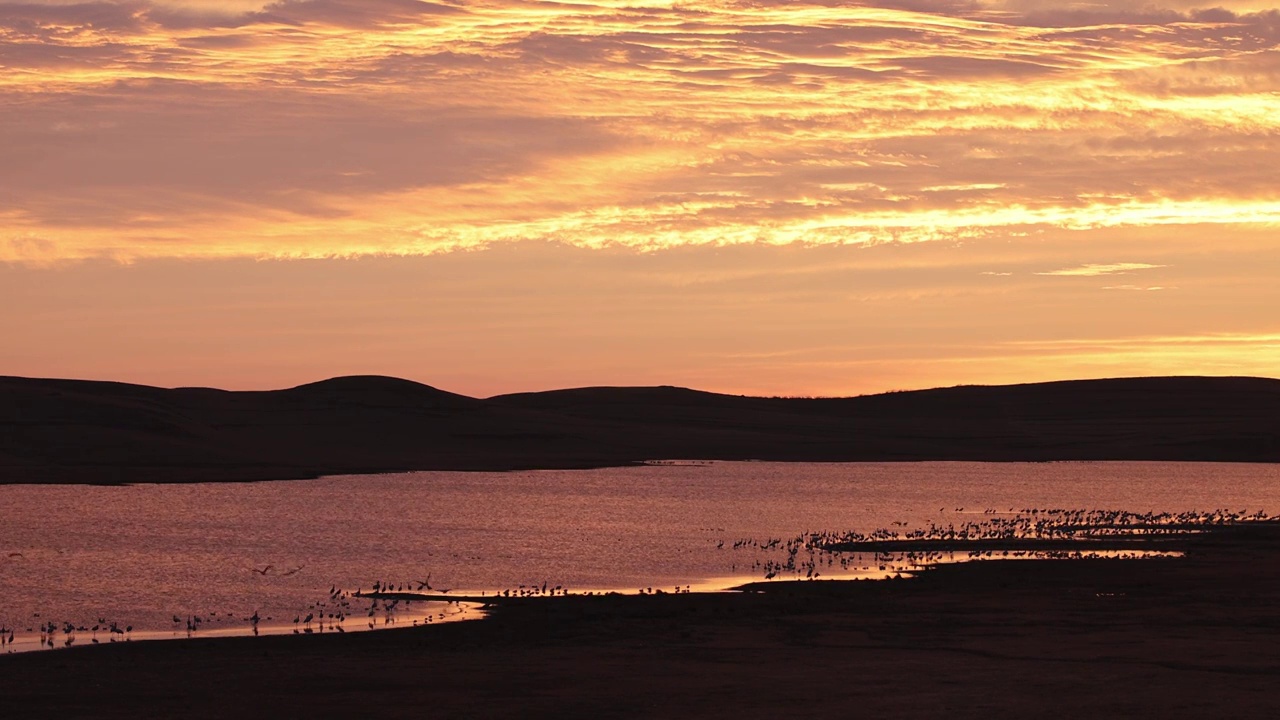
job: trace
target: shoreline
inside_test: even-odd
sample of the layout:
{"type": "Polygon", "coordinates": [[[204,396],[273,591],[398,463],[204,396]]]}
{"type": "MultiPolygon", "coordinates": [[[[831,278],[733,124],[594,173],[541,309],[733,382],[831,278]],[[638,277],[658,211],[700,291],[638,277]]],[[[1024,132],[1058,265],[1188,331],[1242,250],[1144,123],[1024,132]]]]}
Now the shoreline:
{"type": "Polygon", "coordinates": [[[186,619],[188,629],[180,629],[177,622],[172,630],[138,629],[120,633],[118,638],[109,627],[93,632],[82,627],[71,633],[64,633],[60,627],[49,633],[28,630],[16,633],[14,641],[0,644],[0,655],[16,655],[53,652],[73,652],[96,646],[159,642],[200,642],[212,639],[250,639],[279,636],[316,636],[389,631],[412,627],[483,619],[485,609],[463,599],[444,601],[427,600],[435,606],[410,612],[399,610],[394,614],[371,620],[352,618],[350,623],[332,620],[324,620],[295,624],[282,620],[269,620],[256,624],[214,627],[210,626],[191,627],[190,619],[186,619]],[[448,606],[456,606],[458,610],[450,612],[448,606]]]}
{"type": "Polygon", "coordinates": [[[403,628],[396,632],[202,639],[198,642],[131,642],[71,651],[0,656],[0,682],[7,711],[81,717],[371,714],[388,717],[525,715],[775,717],[803,708],[808,716],[834,717],[862,713],[898,716],[1009,717],[1054,706],[1058,716],[1267,717],[1280,710],[1273,679],[1280,670],[1280,522],[1222,526],[1190,539],[1186,557],[1155,560],[999,560],[941,565],[915,577],[881,582],[797,581],[764,583],[758,592],[533,597],[499,604],[483,621],[403,628]]]}
{"type": "MultiPolygon", "coordinates": [[[[118,480],[94,480],[93,476],[41,481],[36,481],[0,474],[0,486],[61,486],[116,487],[167,485],[223,484],[248,484],[304,481],[356,476],[401,475],[442,472],[461,473],[519,473],[523,472],[592,470],[670,466],[695,467],[718,463],[742,463],[854,465],[958,463],[1005,465],[1028,464],[1176,463],[1202,465],[1206,464],[1280,466],[1280,460],[1262,459],[1200,459],[1186,460],[1163,458],[1072,458],[1031,460],[1019,458],[911,458],[829,459],[730,457],[665,459],[602,461],[594,463],[534,464],[513,466],[497,465],[492,467],[464,466],[415,467],[411,468],[327,471],[313,471],[302,474],[287,474],[260,476],[251,473],[244,477],[199,474],[191,477],[169,476],[164,479],[118,480]]],[[[141,474],[146,478],[152,469],[146,469],[141,474]]]]}
{"type": "Polygon", "coordinates": [[[774,557],[757,558],[752,568],[729,575],[702,576],[661,583],[564,588],[543,583],[502,589],[433,589],[428,580],[397,584],[388,582],[347,590],[333,584],[326,598],[283,611],[279,606],[239,617],[230,612],[174,613],[171,627],[166,613],[161,622],[124,613],[106,613],[114,622],[56,615],[43,608],[24,623],[0,624],[0,653],[29,652],[132,641],[200,639],[210,637],[256,637],[264,635],[343,633],[408,627],[440,621],[481,618],[505,606],[558,597],[589,597],[706,593],[769,592],[780,584],[821,580],[838,582],[879,581],[924,575],[946,565],[1003,560],[1029,561],[1106,559],[1113,560],[1182,557],[1203,535],[1227,528],[1277,522],[1262,511],[1250,514],[1223,510],[1164,513],[1010,508],[1008,512],[989,509],[967,513],[971,521],[877,530],[870,533],[805,532],[792,537],[722,541],[715,548],[730,551],[755,548],[774,557]]]}
{"type": "MultiPolygon", "coordinates": [[[[740,547],[773,554],[773,558],[756,559],[753,572],[683,578],[676,582],[567,588],[546,583],[504,589],[435,589],[428,580],[407,583],[375,582],[372,587],[347,590],[333,583],[326,597],[281,613],[280,606],[238,616],[230,612],[172,613],[172,622],[141,619],[119,611],[105,613],[114,620],[55,615],[43,607],[23,623],[0,623],[0,653],[40,651],[128,641],[193,639],[212,636],[237,637],[360,632],[466,618],[471,610],[480,610],[480,618],[493,608],[534,598],[565,596],[643,595],[763,591],[764,583],[803,580],[884,580],[918,575],[942,564],[999,559],[1034,560],[1053,559],[1170,557],[1184,554],[1189,542],[1206,528],[1268,519],[1262,511],[1250,515],[1227,511],[1168,513],[1031,509],[1014,512],[989,509],[970,513],[974,520],[957,525],[932,523],[919,529],[881,529],[869,533],[805,532],[790,538],[740,539],[730,543],[732,552],[740,547]]],[[[725,549],[726,541],[720,540],[716,550],[725,549]]]]}

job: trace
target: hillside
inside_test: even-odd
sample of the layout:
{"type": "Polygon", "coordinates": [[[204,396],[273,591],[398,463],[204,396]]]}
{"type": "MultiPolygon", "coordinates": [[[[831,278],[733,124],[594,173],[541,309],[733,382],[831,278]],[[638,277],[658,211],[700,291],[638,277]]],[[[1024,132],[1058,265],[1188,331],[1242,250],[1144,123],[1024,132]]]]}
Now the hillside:
{"type": "Polygon", "coordinates": [[[834,461],[875,460],[1153,460],[1280,461],[1280,380],[1253,378],[1166,377],[960,387],[837,399],[791,399],[730,396],[677,388],[582,388],[476,399],[396,378],[347,376],[278,391],[234,392],[200,388],[165,389],[118,383],[0,377],[0,482],[175,482],[299,478],[326,474],[437,469],[487,470],[582,467],[621,464],[659,458],[746,459],[834,461]]]}

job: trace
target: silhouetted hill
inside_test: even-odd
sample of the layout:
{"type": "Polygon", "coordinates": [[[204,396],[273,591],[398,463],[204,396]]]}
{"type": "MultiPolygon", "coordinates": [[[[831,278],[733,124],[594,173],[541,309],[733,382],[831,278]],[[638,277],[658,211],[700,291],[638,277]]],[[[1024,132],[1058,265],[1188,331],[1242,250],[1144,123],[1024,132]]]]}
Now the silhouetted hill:
{"type": "Polygon", "coordinates": [[[303,385],[279,392],[298,398],[308,398],[315,402],[366,405],[428,407],[436,409],[460,409],[474,407],[483,401],[442,390],[423,384],[398,378],[379,376],[345,376],[303,385]]]}
{"type": "Polygon", "coordinates": [[[1007,386],[968,386],[848,398],[806,399],[739,397],[671,387],[599,387],[510,395],[478,400],[394,377],[341,377],[279,391],[233,392],[204,388],[165,389],[109,382],[0,377],[0,482],[166,482],[295,478],[325,474],[437,469],[491,470],[612,465],[664,458],[807,460],[1163,460],[1280,461],[1280,379],[1173,377],[1058,382],[1007,386]]]}

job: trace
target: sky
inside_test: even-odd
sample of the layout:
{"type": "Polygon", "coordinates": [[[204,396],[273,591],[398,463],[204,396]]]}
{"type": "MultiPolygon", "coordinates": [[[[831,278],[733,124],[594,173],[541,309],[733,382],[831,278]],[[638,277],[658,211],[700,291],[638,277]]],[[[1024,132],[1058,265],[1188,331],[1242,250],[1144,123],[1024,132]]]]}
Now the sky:
{"type": "Polygon", "coordinates": [[[1046,0],[694,0],[690,2],[329,0],[0,0],[0,374],[261,390],[349,374],[394,374],[472,396],[589,385],[679,385],[739,394],[831,396],[963,384],[1169,374],[1280,376],[1280,11],[1275,0],[1061,2],[1046,0]]]}

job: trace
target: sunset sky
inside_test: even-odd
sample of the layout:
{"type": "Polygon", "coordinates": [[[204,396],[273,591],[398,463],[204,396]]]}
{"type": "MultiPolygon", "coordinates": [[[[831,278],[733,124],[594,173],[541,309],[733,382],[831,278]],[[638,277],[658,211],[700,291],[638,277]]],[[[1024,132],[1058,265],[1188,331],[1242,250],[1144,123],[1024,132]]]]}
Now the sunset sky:
{"type": "Polygon", "coordinates": [[[671,384],[753,395],[841,395],[946,385],[1153,374],[1280,375],[1280,15],[1275,0],[1126,0],[1096,3],[1014,0],[583,2],[363,0],[0,0],[0,374],[253,389],[285,387],[340,374],[386,373],[477,396],[569,386],[671,384]]]}

